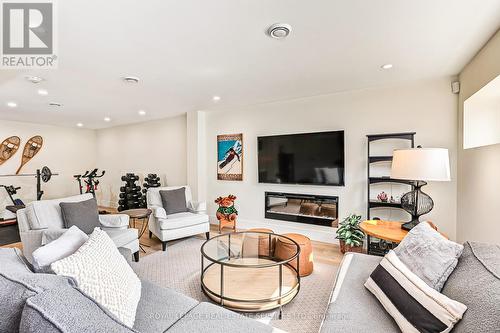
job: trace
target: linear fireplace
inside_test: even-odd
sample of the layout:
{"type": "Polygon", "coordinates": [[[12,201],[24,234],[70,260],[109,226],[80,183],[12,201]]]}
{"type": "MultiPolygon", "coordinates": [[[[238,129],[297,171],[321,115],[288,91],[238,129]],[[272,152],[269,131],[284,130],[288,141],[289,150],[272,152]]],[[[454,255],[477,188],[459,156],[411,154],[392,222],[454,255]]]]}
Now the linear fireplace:
{"type": "Polygon", "coordinates": [[[265,218],[281,220],[332,227],[338,227],[338,196],[333,196],[298,194],[271,192],[265,192],[265,218]]]}

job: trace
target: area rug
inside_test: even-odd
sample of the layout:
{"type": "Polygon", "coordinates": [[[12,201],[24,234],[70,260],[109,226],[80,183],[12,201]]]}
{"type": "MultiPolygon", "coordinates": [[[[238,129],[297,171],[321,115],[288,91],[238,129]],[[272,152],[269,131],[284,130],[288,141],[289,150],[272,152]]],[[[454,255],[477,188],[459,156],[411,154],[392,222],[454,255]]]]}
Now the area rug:
{"type": "MultiPolygon", "coordinates": [[[[200,301],[210,302],[201,290],[200,281],[200,273],[201,265],[200,248],[204,241],[196,238],[188,238],[169,246],[166,252],[159,251],[142,258],[139,263],[132,263],[133,268],[140,278],[148,280],[161,286],[171,288],[200,301]]],[[[278,311],[273,311],[255,314],[245,314],[247,316],[288,332],[318,332],[328,304],[338,266],[315,262],[314,267],[314,272],[309,276],[301,279],[301,290],[292,302],[284,306],[282,319],[278,319],[278,311]]]]}

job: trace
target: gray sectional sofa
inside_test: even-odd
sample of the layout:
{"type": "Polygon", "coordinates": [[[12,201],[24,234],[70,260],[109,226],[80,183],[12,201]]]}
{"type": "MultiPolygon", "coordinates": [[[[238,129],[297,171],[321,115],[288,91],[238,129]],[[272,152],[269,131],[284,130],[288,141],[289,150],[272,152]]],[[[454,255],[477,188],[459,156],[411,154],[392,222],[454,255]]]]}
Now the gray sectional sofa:
{"type": "MultiPolygon", "coordinates": [[[[500,332],[500,246],[471,242],[466,242],[457,266],[446,282],[441,292],[450,298],[465,304],[468,308],[463,318],[453,329],[451,333],[469,333],[473,332],[492,333],[500,332]]],[[[338,273],[326,315],[321,328],[322,333],[338,332],[361,333],[367,332],[376,333],[382,333],[401,332],[394,320],[387,313],[375,297],[363,286],[371,273],[383,258],[381,257],[352,253],[345,255],[338,273]]]]}
{"type": "Polygon", "coordinates": [[[126,327],[115,319],[111,314],[81,292],[71,279],[51,274],[34,273],[26,260],[17,249],[0,248],[0,332],[45,333],[59,332],[82,333],[92,332],[96,333],[165,332],[272,332],[276,330],[269,326],[208,303],[202,303],[169,289],[159,287],[147,281],[142,281],[142,292],[133,329],[126,327]]]}
{"type": "MultiPolygon", "coordinates": [[[[147,281],[142,281],[142,292],[133,329],[124,326],[110,314],[76,288],[71,279],[49,274],[34,273],[18,249],[0,249],[0,332],[21,332],[25,333],[52,332],[69,332],[73,333],[94,332],[270,332],[280,331],[271,327],[209,303],[202,303],[172,290],[159,287],[147,281]]],[[[445,295],[466,305],[468,308],[463,318],[452,331],[457,333],[482,332],[500,332],[500,263],[500,246],[467,242],[456,268],[450,276],[442,291],[445,295]]],[[[359,333],[363,332],[383,333],[400,332],[396,324],[370,292],[363,285],[382,258],[349,252],[344,258],[338,273],[328,309],[321,328],[321,333],[340,332],[359,333]]]]}

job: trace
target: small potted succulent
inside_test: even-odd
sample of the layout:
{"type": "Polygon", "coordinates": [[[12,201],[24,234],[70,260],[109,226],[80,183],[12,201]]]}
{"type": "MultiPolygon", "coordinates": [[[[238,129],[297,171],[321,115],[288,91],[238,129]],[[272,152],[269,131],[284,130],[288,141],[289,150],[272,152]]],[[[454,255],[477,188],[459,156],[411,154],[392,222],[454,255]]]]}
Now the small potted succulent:
{"type": "Polygon", "coordinates": [[[359,225],[361,221],[361,215],[351,214],[340,223],[336,233],[337,234],[336,238],[339,239],[341,252],[343,253],[348,252],[362,252],[363,246],[364,236],[365,236],[364,232],[360,229],[359,225]]]}

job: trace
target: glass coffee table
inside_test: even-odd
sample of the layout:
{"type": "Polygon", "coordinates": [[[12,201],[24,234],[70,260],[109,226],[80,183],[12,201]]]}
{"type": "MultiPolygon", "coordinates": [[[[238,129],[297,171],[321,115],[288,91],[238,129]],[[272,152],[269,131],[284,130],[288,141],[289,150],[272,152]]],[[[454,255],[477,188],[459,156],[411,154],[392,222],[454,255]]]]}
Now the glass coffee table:
{"type": "Polygon", "coordinates": [[[290,238],[276,234],[267,232],[249,231],[228,233],[214,237],[204,243],[201,248],[201,284],[203,292],[213,301],[229,309],[242,312],[260,312],[279,308],[281,318],[282,306],[293,300],[300,290],[299,262],[300,246],[290,238]],[[274,247],[278,238],[293,244],[293,250],[286,254],[287,258],[278,258],[274,256],[274,247]]]}

